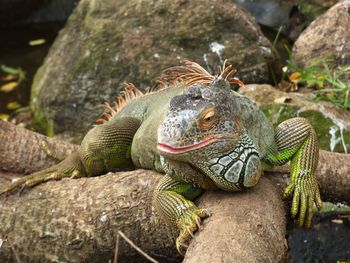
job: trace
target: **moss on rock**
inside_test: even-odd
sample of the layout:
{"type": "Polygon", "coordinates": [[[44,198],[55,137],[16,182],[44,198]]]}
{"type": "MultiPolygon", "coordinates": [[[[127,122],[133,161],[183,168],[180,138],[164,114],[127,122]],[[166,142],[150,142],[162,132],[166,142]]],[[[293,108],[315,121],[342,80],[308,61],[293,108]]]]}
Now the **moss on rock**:
{"type": "Polygon", "coordinates": [[[350,149],[350,132],[343,131],[341,136],[340,130],[337,124],[333,122],[330,118],[325,117],[322,113],[315,111],[305,111],[298,113],[298,108],[285,105],[268,104],[268,105],[261,106],[261,108],[269,120],[273,123],[274,127],[275,127],[280,123],[290,118],[297,117],[297,116],[307,118],[311,123],[315,129],[318,137],[320,148],[324,150],[339,152],[344,152],[344,148],[341,139],[343,137],[347,149],[350,149]],[[334,135],[330,134],[334,131],[334,135]]]}
{"type": "Polygon", "coordinates": [[[247,87],[240,90],[240,92],[250,97],[257,102],[257,103],[267,117],[275,127],[280,123],[290,118],[297,117],[297,116],[307,118],[311,123],[315,129],[318,137],[320,148],[324,150],[339,152],[343,153],[350,151],[350,111],[342,110],[327,102],[314,102],[309,95],[294,93],[286,93],[278,90],[269,85],[248,85],[247,87]]]}

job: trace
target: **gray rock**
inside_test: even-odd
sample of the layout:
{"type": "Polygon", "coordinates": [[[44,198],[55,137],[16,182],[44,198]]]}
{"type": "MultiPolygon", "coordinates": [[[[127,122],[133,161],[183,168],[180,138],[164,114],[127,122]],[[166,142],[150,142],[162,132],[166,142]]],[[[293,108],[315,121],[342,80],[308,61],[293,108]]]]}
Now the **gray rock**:
{"type": "Polygon", "coordinates": [[[37,73],[33,84],[31,105],[39,122],[45,129],[48,134],[68,133],[78,141],[102,112],[100,105],[105,101],[113,102],[124,82],[132,82],[142,88],[151,85],[152,81],[165,68],[179,64],[180,60],[187,59],[198,62],[210,71],[216,72],[225,59],[240,71],[238,76],[247,83],[271,82],[268,69],[276,67],[278,55],[269,41],[264,37],[254,19],[232,2],[212,1],[191,1],[181,0],[167,1],[163,0],[137,1],[82,0],[57,38],[43,65],[37,73]]]}
{"type": "Polygon", "coordinates": [[[243,7],[253,15],[259,24],[270,27],[278,31],[281,25],[283,30],[287,30],[290,25],[290,16],[292,8],[296,6],[296,1],[286,0],[233,0],[238,4],[243,7]]]}
{"type": "Polygon", "coordinates": [[[233,0],[238,4],[244,8],[253,15],[259,24],[274,29],[277,33],[280,29],[283,34],[279,36],[280,39],[286,36],[295,41],[300,34],[304,29],[307,26],[314,20],[325,12],[330,7],[338,2],[338,0],[302,0],[304,1],[296,0],[233,0]]]}
{"type": "Polygon", "coordinates": [[[328,10],[327,12],[312,23],[305,30],[299,37],[295,43],[292,51],[293,53],[293,58],[299,65],[304,67],[316,60],[321,58],[334,57],[336,65],[343,65],[350,64],[350,0],[341,1],[328,10]]]}

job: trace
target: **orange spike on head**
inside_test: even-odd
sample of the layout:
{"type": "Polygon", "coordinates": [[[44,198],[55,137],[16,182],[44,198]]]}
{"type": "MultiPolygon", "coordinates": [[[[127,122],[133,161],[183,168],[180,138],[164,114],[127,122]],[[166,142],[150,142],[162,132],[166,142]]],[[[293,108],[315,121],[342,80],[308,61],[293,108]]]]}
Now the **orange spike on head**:
{"type": "Polygon", "coordinates": [[[226,66],[227,60],[224,61],[220,74],[216,76],[212,75],[197,63],[185,60],[183,65],[171,67],[163,71],[163,73],[160,78],[157,79],[157,83],[161,88],[165,88],[170,85],[174,84],[179,85],[184,88],[186,88],[192,85],[197,83],[206,84],[210,84],[219,79],[223,78],[231,84],[237,84],[241,86],[245,86],[243,82],[233,76],[238,72],[230,65],[226,66]]]}

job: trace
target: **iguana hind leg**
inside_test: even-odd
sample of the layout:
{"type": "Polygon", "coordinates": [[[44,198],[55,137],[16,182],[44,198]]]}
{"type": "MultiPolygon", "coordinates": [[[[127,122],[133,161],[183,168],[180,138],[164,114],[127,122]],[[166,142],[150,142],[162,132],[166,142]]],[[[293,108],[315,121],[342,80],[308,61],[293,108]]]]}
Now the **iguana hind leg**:
{"type": "Polygon", "coordinates": [[[118,119],[114,119],[97,126],[90,130],[84,138],[78,151],[69,156],[61,162],[51,167],[22,178],[0,189],[0,195],[21,186],[27,187],[31,187],[50,180],[58,180],[65,177],[79,178],[79,177],[99,175],[115,169],[121,168],[132,167],[132,163],[130,154],[133,137],[140,125],[140,121],[137,118],[126,117],[118,119]]]}
{"type": "Polygon", "coordinates": [[[322,203],[318,183],[314,174],[318,161],[319,150],[316,133],[309,121],[303,118],[293,118],[283,122],[276,128],[275,137],[276,148],[272,149],[265,160],[274,165],[281,165],[291,160],[291,173],[290,182],[284,192],[284,197],[286,198],[293,195],[293,199],[292,203],[291,212],[293,218],[298,215],[298,223],[300,226],[311,227],[312,211],[314,202],[319,210],[322,206],[322,203]]]}
{"type": "Polygon", "coordinates": [[[176,181],[166,174],[159,183],[154,193],[153,200],[153,206],[157,211],[165,220],[174,224],[180,229],[180,233],[176,241],[176,246],[178,251],[183,255],[183,249],[195,231],[199,229],[200,223],[202,219],[208,216],[206,210],[198,208],[191,200],[192,200],[199,196],[203,191],[203,189],[195,187],[190,183],[185,183],[176,181]]]}

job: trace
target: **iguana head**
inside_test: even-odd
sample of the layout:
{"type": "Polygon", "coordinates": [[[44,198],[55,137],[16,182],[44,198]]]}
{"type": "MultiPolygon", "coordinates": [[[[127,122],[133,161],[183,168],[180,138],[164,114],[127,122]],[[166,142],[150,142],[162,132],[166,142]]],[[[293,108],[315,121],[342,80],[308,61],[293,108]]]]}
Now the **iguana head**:
{"type": "Polygon", "coordinates": [[[218,188],[231,191],[241,190],[256,184],[260,176],[261,172],[259,154],[254,144],[241,124],[239,114],[234,104],[238,94],[234,95],[227,80],[219,76],[214,78],[210,83],[193,83],[186,88],[182,94],[175,97],[171,100],[168,113],[158,131],[158,148],[162,157],[174,161],[187,163],[197,170],[209,177],[218,188]]]}

